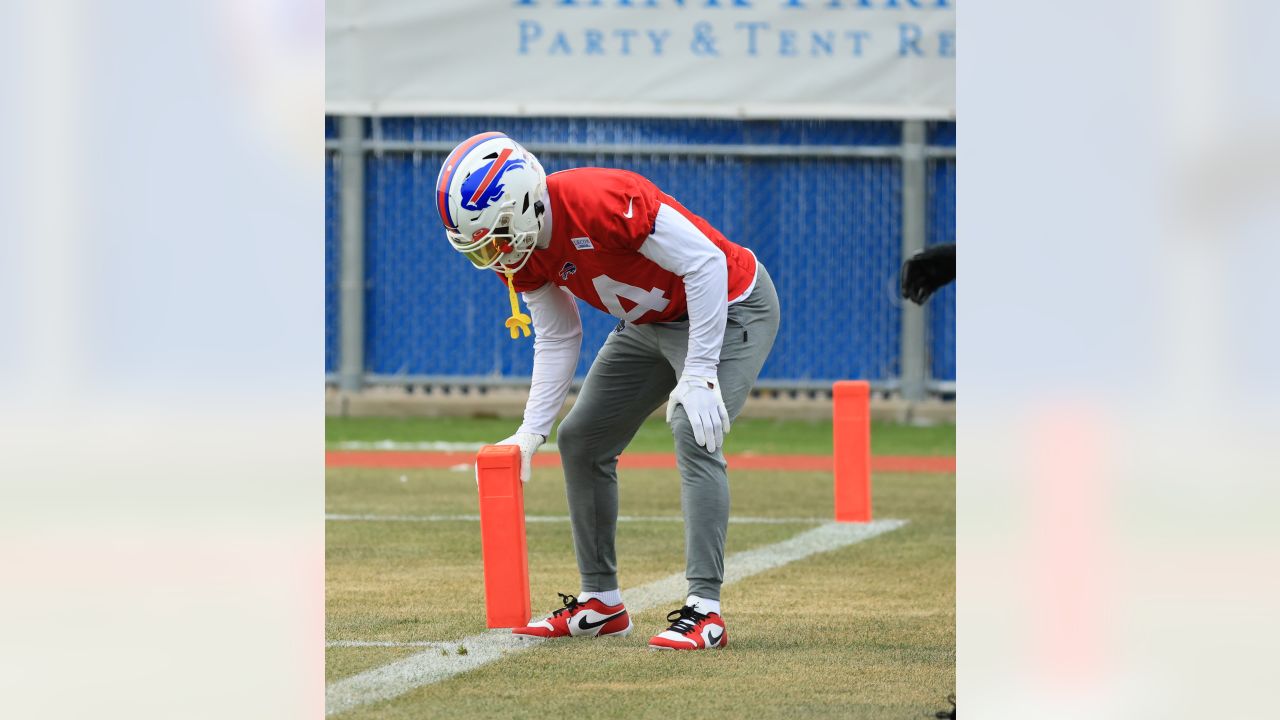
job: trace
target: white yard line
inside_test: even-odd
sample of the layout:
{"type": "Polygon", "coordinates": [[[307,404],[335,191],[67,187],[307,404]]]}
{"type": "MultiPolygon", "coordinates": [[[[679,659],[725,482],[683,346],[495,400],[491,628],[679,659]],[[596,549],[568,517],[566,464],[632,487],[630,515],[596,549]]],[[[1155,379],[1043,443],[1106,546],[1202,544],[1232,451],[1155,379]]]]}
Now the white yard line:
{"type": "MultiPolygon", "coordinates": [[[[408,451],[465,452],[476,452],[489,443],[471,442],[427,441],[404,441],[380,440],[378,441],[343,441],[332,444],[333,449],[340,450],[385,450],[408,451]]],[[[539,452],[559,452],[555,444],[549,443],[539,447],[539,452]]]]}
{"type": "MultiPolygon", "coordinates": [[[[479,522],[479,515],[390,515],[368,514],[326,514],[325,519],[329,521],[409,522],[479,522]]],[[[802,517],[771,517],[731,516],[729,520],[731,524],[814,524],[829,522],[830,518],[802,517]]],[[[618,517],[618,522],[683,522],[683,516],[623,516],[618,517]]],[[[555,523],[570,522],[569,516],[554,516],[533,515],[525,517],[527,523],[555,523]]]]}
{"type": "MultiPolygon", "coordinates": [[[[441,649],[451,647],[450,643],[442,641],[410,641],[406,642],[392,641],[370,641],[348,640],[330,640],[325,643],[326,647],[360,648],[369,647],[386,647],[390,648],[409,647],[425,647],[441,649]]],[[[457,643],[451,645],[456,648],[457,643]]]]}
{"type": "MultiPolygon", "coordinates": [[[[439,645],[394,662],[326,685],[326,715],[334,715],[364,705],[393,698],[420,687],[438,682],[532,647],[543,641],[515,636],[505,629],[496,629],[439,645]],[[463,646],[467,652],[462,656],[455,651],[445,656],[438,648],[463,646]]],[[[725,585],[733,583],[763,572],[821,553],[851,545],[899,528],[907,523],[903,520],[878,520],[865,524],[845,524],[829,523],[807,531],[787,540],[734,554],[726,558],[725,585]]],[[[628,609],[634,613],[677,602],[684,598],[687,584],[682,572],[622,592],[628,609]]]]}
{"type": "MultiPolygon", "coordinates": [[[[390,641],[325,641],[324,646],[327,647],[424,647],[445,648],[449,647],[449,643],[440,641],[402,642],[390,641]]],[[[453,647],[457,647],[459,643],[453,643],[453,647]]]]}

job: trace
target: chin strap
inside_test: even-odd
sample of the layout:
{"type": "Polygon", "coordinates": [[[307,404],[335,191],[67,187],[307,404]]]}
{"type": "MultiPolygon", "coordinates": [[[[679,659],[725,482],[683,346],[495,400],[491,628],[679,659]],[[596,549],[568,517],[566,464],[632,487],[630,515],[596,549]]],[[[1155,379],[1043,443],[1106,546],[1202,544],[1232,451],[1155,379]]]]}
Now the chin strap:
{"type": "Polygon", "coordinates": [[[510,337],[517,340],[521,332],[527,338],[530,334],[531,316],[521,313],[514,285],[513,275],[509,269],[506,273],[506,277],[511,307],[511,316],[505,322],[505,327],[509,329],[510,337]]]}

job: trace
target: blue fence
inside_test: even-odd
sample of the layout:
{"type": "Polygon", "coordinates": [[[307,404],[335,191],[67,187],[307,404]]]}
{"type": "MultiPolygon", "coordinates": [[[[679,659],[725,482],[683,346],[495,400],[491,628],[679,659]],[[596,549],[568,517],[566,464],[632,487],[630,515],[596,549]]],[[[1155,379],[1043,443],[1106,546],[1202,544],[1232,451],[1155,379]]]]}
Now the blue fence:
{"type": "MultiPolygon", "coordinates": [[[[374,149],[365,155],[365,372],[380,375],[453,375],[527,378],[531,365],[530,340],[510,341],[503,326],[508,304],[501,285],[489,272],[477,272],[444,241],[433,201],[434,183],[445,152],[439,149],[483,130],[500,129],[527,145],[772,145],[894,147],[901,143],[902,126],[898,122],[538,118],[386,118],[365,123],[365,136],[374,149]],[[405,142],[435,145],[431,151],[410,149],[405,142]]],[[[902,243],[902,168],[897,157],[759,157],[730,154],[595,154],[538,152],[548,172],[583,166],[621,167],[644,174],[735,241],[752,249],[772,274],[784,309],[780,336],[761,377],[781,381],[822,381],[844,378],[892,381],[899,373],[901,305],[895,294],[902,243]]],[[[338,370],[337,266],[339,169],[331,155],[326,170],[326,371],[338,370]]],[[[927,211],[928,243],[955,241],[955,158],[929,160],[927,211]]],[[[929,341],[930,369],[934,380],[955,380],[954,288],[930,301],[929,341]]],[[[578,375],[582,375],[616,321],[583,304],[585,341],[578,375]]],[[[930,145],[954,147],[955,123],[932,123],[927,130],[930,145]]],[[[336,123],[326,121],[327,136],[336,136],[336,123]]]]}

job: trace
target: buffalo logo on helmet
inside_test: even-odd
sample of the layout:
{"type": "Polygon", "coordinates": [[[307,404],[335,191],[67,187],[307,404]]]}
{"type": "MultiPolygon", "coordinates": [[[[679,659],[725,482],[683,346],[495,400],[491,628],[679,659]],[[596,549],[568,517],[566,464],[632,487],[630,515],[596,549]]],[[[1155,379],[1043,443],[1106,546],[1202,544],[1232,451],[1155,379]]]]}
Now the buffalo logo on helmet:
{"type": "Polygon", "coordinates": [[[508,159],[514,150],[506,148],[496,155],[493,161],[479,167],[464,180],[461,187],[462,207],[473,212],[485,209],[502,196],[504,189],[502,179],[506,172],[526,166],[526,161],[522,158],[508,159]]]}
{"type": "Polygon", "coordinates": [[[571,262],[566,262],[559,272],[559,276],[564,280],[567,281],[570,275],[575,274],[577,270],[576,266],[571,262]]]}

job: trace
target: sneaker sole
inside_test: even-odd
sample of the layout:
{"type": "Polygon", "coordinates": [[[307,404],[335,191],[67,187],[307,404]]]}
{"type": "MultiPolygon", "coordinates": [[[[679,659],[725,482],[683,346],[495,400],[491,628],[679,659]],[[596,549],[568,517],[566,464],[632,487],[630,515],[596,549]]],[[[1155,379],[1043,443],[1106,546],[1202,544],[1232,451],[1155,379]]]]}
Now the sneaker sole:
{"type": "Polygon", "coordinates": [[[648,644],[647,646],[650,650],[669,651],[677,651],[682,652],[706,650],[719,650],[727,648],[727,640],[718,645],[713,647],[697,647],[679,648],[662,645],[648,644]]]}
{"type": "Polygon", "coordinates": [[[629,621],[627,627],[621,630],[610,633],[604,633],[594,636],[598,638],[604,638],[608,637],[613,638],[623,638],[629,635],[633,628],[634,624],[628,616],[629,621]]]}
{"type": "Polygon", "coordinates": [[[573,635],[545,636],[517,633],[511,633],[515,637],[542,640],[552,640],[564,638],[581,638],[588,639],[611,638],[622,638],[628,636],[632,630],[635,624],[629,620],[629,623],[627,627],[619,631],[588,636],[584,635],[573,635]]]}

